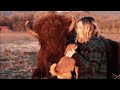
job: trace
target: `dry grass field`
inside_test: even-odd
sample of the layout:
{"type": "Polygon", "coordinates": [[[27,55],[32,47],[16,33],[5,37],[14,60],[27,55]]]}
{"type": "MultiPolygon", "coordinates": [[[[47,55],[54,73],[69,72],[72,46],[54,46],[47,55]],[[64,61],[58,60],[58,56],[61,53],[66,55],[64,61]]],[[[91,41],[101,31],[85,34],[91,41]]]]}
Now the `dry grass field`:
{"type": "MultiPolygon", "coordinates": [[[[25,32],[23,33],[24,32],[19,33],[21,32],[12,32],[8,33],[0,33],[0,79],[30,79],[32,74],[32,72],[36,65],[36,54],[38,49],[40,48],[39,45],[38,41],[32,36],[25,32]]],[[[105,36],[105,37],[113,40],[118,41],[120,42],[120,34],[107,34],[101,33],[101,35],[105,36]]]]}
{"type": "Polygon", "coordinates": [[[32,36],[26,33],[0,33],[0,79],[30,79],[32,74],[32,70],[35,66],[36,58],[36,53],[39,48],[39,44],[36,39],[32,36]]]}
{"type": "Polygon", "coordinates": [[[110,33],[106,34],[108,33],[102,33],[99,35],[101,35],[107,38],[115,41],[120,42],[120,33],[118,34],[114,34],[110,33]]]}

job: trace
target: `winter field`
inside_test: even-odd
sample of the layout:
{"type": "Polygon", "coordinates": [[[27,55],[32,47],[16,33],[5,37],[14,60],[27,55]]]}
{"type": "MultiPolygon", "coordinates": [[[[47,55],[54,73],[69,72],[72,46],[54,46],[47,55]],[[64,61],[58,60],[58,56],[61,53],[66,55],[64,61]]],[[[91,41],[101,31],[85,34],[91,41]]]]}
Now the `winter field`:
{"type": "Polygon", "coordinates": [[[34,68],[36,63],[35,64],[36,60],[36,55],[37,51],[39,48],[39,44],[36,39],[32,36],[26,33],[0,33],[0,79],[29,79],[31,78],[32,72],[34,68]]]}
{"type": "MultiPolygon", "coordinates": [[[[30,79],[32,74],[32,72],[36,65],[36,55],[39,48],[40,48],[39,43],[37,40],[37,39],[25,32],[24,33],[22,32],[12,32],[8,33],[0,33],[0,79],[30,79]]],[[[105,36],[105,37],[113,40],[118,41],[120,42],[120,34],[107,34],[101,33],[101,35],[105,36]]]]}

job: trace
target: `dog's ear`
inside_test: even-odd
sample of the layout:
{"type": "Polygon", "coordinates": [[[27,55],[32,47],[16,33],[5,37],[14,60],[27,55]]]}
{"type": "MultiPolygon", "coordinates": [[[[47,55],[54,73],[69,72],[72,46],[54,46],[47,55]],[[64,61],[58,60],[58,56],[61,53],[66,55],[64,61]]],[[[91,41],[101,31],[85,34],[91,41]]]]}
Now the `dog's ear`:
{"type": "Polygon", "coordinates": [[[64,55],[66,55],[67,51],[68,50],[65,50],[64,55]]]}

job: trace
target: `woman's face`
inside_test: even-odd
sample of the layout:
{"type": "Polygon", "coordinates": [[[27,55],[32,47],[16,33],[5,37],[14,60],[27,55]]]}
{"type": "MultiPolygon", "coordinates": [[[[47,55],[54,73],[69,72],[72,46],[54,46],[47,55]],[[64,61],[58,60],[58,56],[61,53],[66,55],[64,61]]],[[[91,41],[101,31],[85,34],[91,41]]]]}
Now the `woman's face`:
{"type": "Polygon", "coordinates": [[[81,39],[83,36],[83,30],[84,28],[82,22],[81,21],[77,23],[76,30],[77,34],[80,34],[81,39]]]}
{"type": "Polygon", "coordinates": [[[82,21],[79,21],[76,26],[77,38],[77,39],[80,43],[87,42],[91,36],[92,32],[92,30],[90,30],[90,24],[88,23],[83,24],[82,21]]]}

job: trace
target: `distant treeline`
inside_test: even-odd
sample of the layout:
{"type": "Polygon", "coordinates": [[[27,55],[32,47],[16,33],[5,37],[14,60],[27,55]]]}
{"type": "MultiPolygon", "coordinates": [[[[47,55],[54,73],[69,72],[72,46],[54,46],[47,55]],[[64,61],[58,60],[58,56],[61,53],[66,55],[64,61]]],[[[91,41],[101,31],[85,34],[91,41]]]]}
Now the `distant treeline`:
{"type": "MultiPolygon", "coordinates": [[[[50,12],[57,13],[59,12],[53,11],[47,11],[49,12],[45,11],[46,12],[42,11],[41,12],[39,11],[28,11],[30,12],[26,11],[28,12],[22,11],[16,12],[14,13],[8,12],[7,15],[1,11],[0,12],[0,26],[8,26],[11,30],[12,31],[25,31],[25,29],[24,25],[27,20],[30,20],[31,21],[31,25],[32,27],[33,20],[37,17],[42,16],[44,14],[50,12]]],[[[90,11],[82,12],[70,11],[72,12],[60,12],[58,13],[63,14],[69,17],[70,17],[71,14],[75,16],[76,20],[77,20],[82,17],[85,16],[93,16],[96,20],[100,29],[101,32],[112,33],[120,33],[120,16],[119,14],[115,15],[111,14],[112,15],[104,15],[106,14],[101,15],[89,12],[90,11]]]]}

